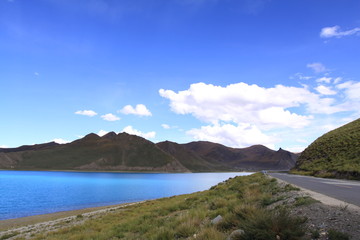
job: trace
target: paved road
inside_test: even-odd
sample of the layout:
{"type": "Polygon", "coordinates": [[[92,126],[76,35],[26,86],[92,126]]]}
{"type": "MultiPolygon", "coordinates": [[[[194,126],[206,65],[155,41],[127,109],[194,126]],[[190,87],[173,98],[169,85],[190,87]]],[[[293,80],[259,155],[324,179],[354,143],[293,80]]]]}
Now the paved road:
{"type": "Polygon", "coordinates": [[[306,176],[294,175],[282,173],[269,173],[269,175],[287,182],[309,190],[323,194],[333,198],[347,202],[355,205],[360,206],[360,181],[341,180],[310,177],[306,176]]]}

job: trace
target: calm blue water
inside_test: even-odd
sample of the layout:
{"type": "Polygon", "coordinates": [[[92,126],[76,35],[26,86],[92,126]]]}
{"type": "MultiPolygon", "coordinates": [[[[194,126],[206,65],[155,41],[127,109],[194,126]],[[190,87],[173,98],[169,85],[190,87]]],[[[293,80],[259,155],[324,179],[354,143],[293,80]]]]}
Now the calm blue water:
{"type": "Polygon", "coordinates": [[[248,173],[194,173],[174,174],[140,173],[110,173],[66,172],[26,171],[0,171],[0,220],[70,210],[145,200],[171,196],[199,191],[208,189],[212,186],[231,177],[250,174],[248,173]]]}

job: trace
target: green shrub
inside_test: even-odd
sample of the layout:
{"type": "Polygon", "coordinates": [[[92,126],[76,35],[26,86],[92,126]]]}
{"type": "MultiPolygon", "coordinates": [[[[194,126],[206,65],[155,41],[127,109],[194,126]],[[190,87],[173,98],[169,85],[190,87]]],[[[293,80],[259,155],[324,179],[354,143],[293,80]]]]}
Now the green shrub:
{"type": "Polygon", "coordinates": [[[332,229],[330,229],[328,233],[329,240],[349,240],[350,238],[348,234],[340,232],[336,230],[332,229]]]}
{"type": "Polygon", "coordinates": [[[318,202],[318,201],[310,197],[306,196],[304,197],[298,197],[294,199],[296,200],[294,205],[297,206],[309,205],[314,203],[318,202]]]}
{"type": "Polygon", "coordinates": [[[291,217],[289,213],[286,209],[281,209],[277,211],[268,211],[260,209],[256,213],[248,217],[241,228],[246,232],[237,238],[239,240],[255,240],[274,239],[278,236],[283,240],[301,240],[305,233],[305,229],[304,224],[307,220],[303,218],[291,217]]]}

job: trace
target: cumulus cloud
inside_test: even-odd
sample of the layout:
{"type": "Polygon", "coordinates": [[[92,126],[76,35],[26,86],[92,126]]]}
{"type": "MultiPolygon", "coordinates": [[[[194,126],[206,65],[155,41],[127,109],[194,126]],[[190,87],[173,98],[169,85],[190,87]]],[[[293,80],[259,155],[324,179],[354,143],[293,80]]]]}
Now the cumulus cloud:
{"type": "Polygon", "coordinates": [[[213,125],[203,126],[199,129],[192,129],[186,132],[196,140],[217,142],[227,146],[240,148],[250,146],[250,145],[261,144],[273,149],[274,149],[274,143],[276,140],[274,137],[268,136],[262,133],[256,126],[248,124],[241,124],[237,125],[229,124],[215,124],[213,125]]]}
{"type": "Polygon", "coordinates": [[[78,110],[80,111],[76,111],[75,114],[87,116],[92,117],[97,115],[97,113],[95,111],[91,110],[78,110]]]}
{"type": "Polygon", "coordinates": [[[142,116],[151,116],[152,114],[147,108],[145,105],[141,104],[137,104],[135,108],[130,105],[126,105],[120,112],[124,114],[132,114],[142,116]]]}
{"type": "Polygon", "coordinates": [[[51,141],[58,143],[59,144],[65,144],[70,142],[70,141],[60,138],[56,138],[51,141]]]}
{"type": "Polygon", "coordinates": [[[149,132],[145,133],[142,132],[133,128],[133,127],[129,125],[130,126],[125,127],[122,131],[122,132],[126,132],[126,133],[139,136],[144,138],[149,139],[155,138],[156,134],[156,132],[154,131],[149,132]]]}
{"type": "Polygon", "coordinates": [[[337,26],[321,28],[320,37],[325,38],[330,38],[334,37],[339,38],[346,36],[354,35],[355,34],[359,35],[360,29],[359,27],[354,28],[350,30],[345,31],[341,31],[339,26],[335,25],[337,26]]]}
{"type": "Polygon", "coordinates": [[[233,122],[238,124],[250,122],[261,128],[284,127],[298,128],[308,125],[312,115],[300,115],[285,109],[317,101],[319,97],[305,88],[287,87],[282,85],[278,85],[273,88],[263,88],[256,85],[249,85],[245,83],[238,83],[229,85],[225,87],[202,83],[191,84],[190,89],[183,91],[175,92],[171,90],[159,89],[159,95],[170,100],[170,106],[173,111],[178,114],[191,114],[198,119],[202,121],[211,123],[228,122],[233,122]]]}
{"type": "Polygon", "coordinates": [[[324,85],[319,85],[319,86],[315,88],[317,92],[318,91],[320,94],[325,95],[335,95],[337,92],[333,90],[329,87],[323,86],[324,85]]]}
{"type": "MultiPolygon", "coordinates": [[[[216,86],[211,84],[199,83],[192,84],[188,89],[176,92],[172,90],[159,89],[159,94],[169,100],[170,109],[177,114],[190,115],[205,123],[202,127],[188,130],[187,134],[197,140],[204,140],[217,142],[226,145],[236,147],[243,147],[255,144],[262,144],[271,148],[279,142],[281,138],[296,139],[300,137],[296,133],[306,131],[313,134],[312,125],[320,119],[329,117],[335,113],[350,111],[359,112],[360,106],[360,83],[352,82],[340,83],[334,87],[321,84],[314,88],[308,86],[294,87],[279,85],[268,88],[247,84],[242,82],[223,86],[216,86]]],[[[300,147],[299,143],[293,142],[299,149],[306,145],[300,147]]]]}
{"type": "Polygon", "coordinates": [[[109,113],[108,114],[102,115],[101,118],[107,121],[116,121],[120,120],[120,118],[113,114],[109,113]]]}
{"type": "Polygon", "coordinates": [[[311,63],[307,64],[307,67],[310,68],[316,73],[326,72],[327,70],[327,69],[322,63],[318,62],[313,62],[315,63],[311,63]]]}

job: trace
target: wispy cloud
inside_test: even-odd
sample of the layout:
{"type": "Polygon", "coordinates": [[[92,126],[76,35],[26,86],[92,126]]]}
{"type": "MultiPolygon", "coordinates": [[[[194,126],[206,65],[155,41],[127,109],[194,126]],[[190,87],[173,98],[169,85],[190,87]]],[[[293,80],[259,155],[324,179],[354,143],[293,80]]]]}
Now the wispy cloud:
{"type": "Polygon", "coordinates": [[[360,32],[360,27],[358,27],[345,31],[341,31],[339,26],[335,25],[337,26],[321,28],[320,37],[325,38],[330,38],[334,37],[339,38],[346,36],[354,35],[356,34],[357,36],[360,32]]]}
{"type": "Polygon", "coordinates": [[[147,108],[145,105],[141,104],[137,104],[135,108],[130,105],[126,105],[125,107],[118,112],[120,112],[127,115],[130,114],[141,116],[151,116],[152,114],[147,108]]]}
{"type": "Polygon", "coordinates": [[[97,115],[97,113],[95,111],[91,110],[78,110],[80,111],[76,111],[75,114],[80,115],[82,115],[92,117],[97,115]]]}
{"type": "Polygon", "coordinates": [[[117,121],[121,119],[117,116],[111,113],[107,113],[109,114],[102,115],[101,117],[103,120],[110,121],[117,121]]]}
{"type": "Polygon", "coordinates": [[[315,88],[320,94],[325,95],[335,95],[337,92],[333,90],[329,87],[323,86],[324,85],[320,85],[315,88]]]}
{"type": "Polygon", "coordinates": [[[167,124],[161,124],[162,128],[166,129],[170,129],[171,127],[167,124]]]}
{"type": "Polygon", "coordinates": [[[313,76],[305,76],[301,73],[297,73],[295,74],[291,76],[290,75],[290,79],[306,80],[309,80],[313,78],[313,76]]]}
{"type": "Polygon", "coordinates": [[[327,69],[322,63],[318,62],[313,62],[315,63],[311,63],[307,64],[307,67],[310,68],[316,73],[326,72],[327,70],[327,69]]]}
{"type": "Polygon", "coordinates": [[[331,77],[322,77],[315,80],[318,82],[330,83],[332,79],[331,77]]]}

